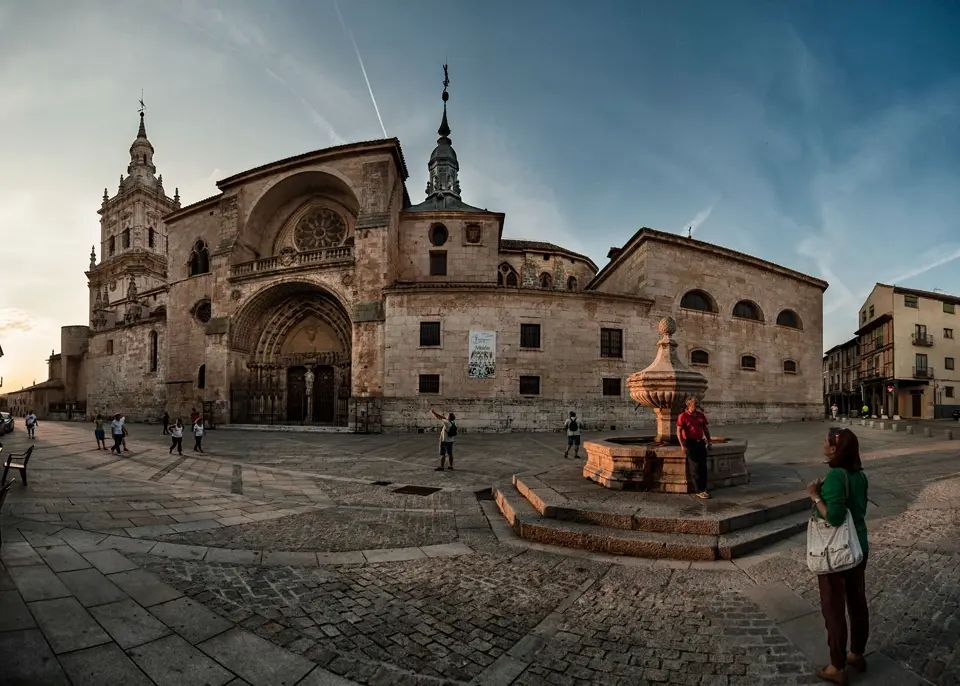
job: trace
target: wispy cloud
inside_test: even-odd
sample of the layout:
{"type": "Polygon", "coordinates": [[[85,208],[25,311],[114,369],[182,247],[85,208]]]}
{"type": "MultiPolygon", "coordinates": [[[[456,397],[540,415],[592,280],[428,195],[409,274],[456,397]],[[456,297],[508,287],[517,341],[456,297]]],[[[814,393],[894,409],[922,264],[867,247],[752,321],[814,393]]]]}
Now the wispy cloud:
{"type": "Polygon", "coordinates": [[[701,210],[681,229],[680,233],[681,233],[693,235],[701,225],[705,223],[710,216],[714,208],[714,203],[709,206],[701,210]]]}
{"type": "Polygon", "coordinates": [[[275,59],[276,52],[262,30],[253,21],[242,16],[236,5],[232,5],[228,11],[202,4],[197,0],[183,0],[177,19],[258,67],[269,77],[282,86],[302,105],[311,120],[326,133],[332,144],[337,145],[345,142],[328,119],[321,115],[300,90],[296,88],[271,66],[271,62],[291,64],[296,60],[288,54],[283,54],[280,59],[275,59]]]}
{"type": "Polygon", "coordinates": [[[34,318],[27,311],[13,308],[0,308],[0,330],[7,334],[11,331],[19,331],[24,332],[33,329],[35,326],[34,318]]]}
{"type": "Polygon", "coordinates": [[[334,0],[334,7],[340,23],[344,31],[349,38],[355,51],[373,106],[378,118],[384,138],[387,138],[387,132],[370,82],[356,41],[352,32],[347,26],[342,15],[338,1],[334,0]]]}

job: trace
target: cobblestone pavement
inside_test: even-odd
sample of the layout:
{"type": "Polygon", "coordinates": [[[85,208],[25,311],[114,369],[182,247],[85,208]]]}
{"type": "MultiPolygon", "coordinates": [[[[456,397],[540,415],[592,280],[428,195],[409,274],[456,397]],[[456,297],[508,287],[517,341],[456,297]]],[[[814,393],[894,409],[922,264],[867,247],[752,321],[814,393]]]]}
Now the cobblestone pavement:
{"type": "MultiPolygon", "coordinates": [[[[459,436],[457,472],[435,472],[435,435],[369,436],[210,431],[210,454],[171,455],[155,427],[134,427],[130,452],[121,458],[91,448],[88,427],[45,422],[36,444],[28,488],[15,483],[0,517],[4,535],[0,571],[0,683],[88,683],[329,684],[805,684],[827,656],[816,585],[803,563],[801,536],[735,562],[685,563],[618,558],[527,543],[516,538],[477,492],[514,472],[560,465],[564,446],[556,434],[459,436]]],[[[853,684],[960,684],[960,458],[954,442],[857,427],[871,483],[871,553],[867,571],[872,620],[868,674],[856,677],[853,684]]],[[[749,440],[748,460],[780,465],[807,479],[823,472],[818,449],[824,423],[724,427],[716,432],[749,440]]],[[[6,453],[24,448],[25,437],[5,436],[6,453]]]]}

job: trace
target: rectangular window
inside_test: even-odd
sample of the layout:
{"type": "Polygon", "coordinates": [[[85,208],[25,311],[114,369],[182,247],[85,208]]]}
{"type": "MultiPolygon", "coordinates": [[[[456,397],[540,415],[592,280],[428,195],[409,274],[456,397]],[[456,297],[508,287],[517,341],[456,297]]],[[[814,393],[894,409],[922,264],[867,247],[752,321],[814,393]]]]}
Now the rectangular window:
{"type": "Polygon", "coordinates": [[[955,358],[951,357],[946,357],[944,360],[945,369],[950,370],[955,370],[955,358]]]}
{"type": "Polygon", "coordinates": [[[447,255],[446,251],[430,251],[430,276],[447,276],[447,255]]]}
{"type": "Polygon", "coordinates": [[[918,308],[918,297],[914,295],[904,295],[904,303],[905,307],[912,308],[918,308]]]}
{"type": "Polygon", "coordinates": [[[439,394],[440,390],[440,374],[419,374],[419,393],[424,394],[439,394]]]}
{"type": "Polygon", "coordinates": [[[114,343],[112,339],[108,339],[106,342],[106,354],[111,355],[113,354],[114,350],[114,343]]]}
{"type": "Polygon", "coordinates": [[[869,307],[869,318],[872,319],[874,315],[874,307],[875,306],[871,305],[869,307]]]}
{"type": "Polygon", "coordinates": [[[108,250],[109,256],[114,256],[115,252],[116,241],[115,236],[110,236],[108,243],[108,250]]]}
{"type": "Polygon", "coordinates": [[[437,347],[441,345],[441,326],[440,322],[420,322],[420,347],[437,347]]]}
{"type": "Polygon", "coordinates": [[[155,247],[155,233],[153,228],[148,228],[148,247],[153,248],[155,247]]]}
{"type": "Polygon", "coordinates": [[[541,349],[541,326],[538,324],[521,324],[520,335],[520,347],[523,349],[541,349]]]}
{"type": "Polygon", "coordinates": [[[951,303],[943,302],[943,313],[955,314],[955,304],[951,303]]]}
{"type": "Polygon", "coordinates": [[[540,395],[540,376],[519,376],[519,391],[521,395],[540,395]]]}
{"type": "Polygon", "coordinates": [[[927,369],[928,365],[928,359],[926,354],[916,354],[915,359],[915,366],[919,369],[927,369]]]}
{"type": "Polygon", "coordinates": [[[602,392],[603,396],[613,396],[617,397],[621,396],[621,378],[602,378],[602,392]]]}
{"type": "Polygon", "coordinates": [[[600,353],[601,357],[610,358],[623,358],[623,333],[621,329],[616,329],[602,328],[600,332],[600,353]]]}
{"type": "Polygon", "coordinates": [[[866,323],[867,315],[866,310],[862,311],[861,312],[860,314],[861,318],[861,323],[866,323]]]}
{"type": "Polygon", "coordinates": [[[944,328],[943,331],[943,337],[946,339],[953,339],[954,337],[952,328],[944,328]]]}
{"type": "Polygon", "coordinates": [[[954,398],[954,387],[950,386],[946,386],[945,389],[945,396],[948,398],[954,398]]]}

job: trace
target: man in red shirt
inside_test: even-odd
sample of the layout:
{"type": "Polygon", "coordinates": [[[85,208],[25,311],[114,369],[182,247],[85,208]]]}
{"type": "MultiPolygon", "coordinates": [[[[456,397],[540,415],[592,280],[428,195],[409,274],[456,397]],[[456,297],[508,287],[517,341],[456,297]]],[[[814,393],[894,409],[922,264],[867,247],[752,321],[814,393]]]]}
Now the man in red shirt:
{"type": "Polygon", "coordinates": [[[677,422],[678,438],[681,446],[685,451],[688,462],[692,465],[696,492],[695,496],[701,499],[711,498],[706,489],[707,485],[707,456],[711,440],[706,417],[697,407],[697,399],[689,396],[686,400],[686,410],[679,415],[677,422]]]}

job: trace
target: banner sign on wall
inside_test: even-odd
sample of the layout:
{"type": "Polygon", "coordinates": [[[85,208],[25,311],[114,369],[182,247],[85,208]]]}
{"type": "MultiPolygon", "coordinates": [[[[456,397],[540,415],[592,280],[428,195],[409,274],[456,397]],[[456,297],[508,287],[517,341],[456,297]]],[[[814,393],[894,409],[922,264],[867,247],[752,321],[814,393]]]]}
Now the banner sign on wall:
{"type": "Polygon", "coordinates": [[[491,379],[495,377],[496,357],[496,332],[490,331],[471,331],[469,333],[468,362],[468,378],[475,379],[491,379]]]}

